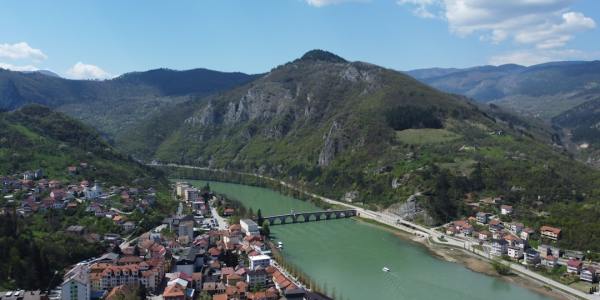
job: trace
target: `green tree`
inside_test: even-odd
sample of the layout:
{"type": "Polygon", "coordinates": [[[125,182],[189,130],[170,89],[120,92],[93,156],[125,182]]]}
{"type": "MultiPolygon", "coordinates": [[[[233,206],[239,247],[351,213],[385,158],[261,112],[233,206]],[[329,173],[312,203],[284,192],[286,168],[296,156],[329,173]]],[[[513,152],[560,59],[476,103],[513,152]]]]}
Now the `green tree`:
{"type": "Polygon", "coordinates": [[[262,215],[261,209],[259,208],[257,212],[257,223],[259,226],[263,226],[264,220],[264,219],[262,215]]]}

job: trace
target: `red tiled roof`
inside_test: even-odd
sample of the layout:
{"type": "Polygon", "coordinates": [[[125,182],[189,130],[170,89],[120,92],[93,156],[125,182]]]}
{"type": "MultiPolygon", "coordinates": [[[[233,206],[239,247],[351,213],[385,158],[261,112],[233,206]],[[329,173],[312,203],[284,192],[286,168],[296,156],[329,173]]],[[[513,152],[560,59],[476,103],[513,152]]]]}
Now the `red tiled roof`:
{"type": "Polygon", "coordinates": [[[570,259],[567,263],[568,266],[571,267],[578,268],[582,266],[583,264],[580,260],[570,259]]]}
{"type": "Polygon", "coordinates": [[[173,284],[175,285],[167,286],[163,294],[163,297],[184,297],[185,295],[184,291],[185,293],[184,287],[183,287],[178,284],[173,284]]]}
{"type": "Polygon", "coordinates": [[[555,234],[555,235],[559,235],[561,231],[561,229],[545,225],[540,228],[541,233],[542,232],[551,232],[555,234]]]}

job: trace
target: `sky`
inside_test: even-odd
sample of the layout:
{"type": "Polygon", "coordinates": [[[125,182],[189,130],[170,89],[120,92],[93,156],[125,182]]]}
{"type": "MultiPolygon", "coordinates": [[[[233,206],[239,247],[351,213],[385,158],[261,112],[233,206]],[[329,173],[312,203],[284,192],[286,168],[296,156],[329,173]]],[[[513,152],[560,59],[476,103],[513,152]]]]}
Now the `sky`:
{"type": "Polygon", "coordinates": [[[600,59],[600,0],[260,0],[120,1],[4,0],[0,6],[0,68],[25,71],[42,69],[52,71],[64,77],[76,79],[107,79],[132,71],[142,71],[161,67],[175,69],[207,68],[221,71],[264,72],[292,60],[313,49],[325,49],[350,60],[364,61],[399,70],[435,67],[466,67],[489,64],[497,65],[511,63],[529,65],[551,61],[600,59]]]}

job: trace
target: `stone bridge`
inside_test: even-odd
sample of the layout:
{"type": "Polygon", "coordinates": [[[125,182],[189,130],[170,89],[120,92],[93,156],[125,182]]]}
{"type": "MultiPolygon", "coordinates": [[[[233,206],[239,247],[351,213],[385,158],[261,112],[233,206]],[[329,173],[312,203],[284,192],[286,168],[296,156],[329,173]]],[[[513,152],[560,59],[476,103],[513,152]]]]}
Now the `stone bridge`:
{"type": "Polygon", "coordinates": [[[348,218],[353,217],[358,215],[357,210],[353,209],[349,209],[345,210],[329,210],[325,211],[305,212],[291,212],[290,214],[286,214],[271,216],[264,217],[264,221],[268,221],[270,225],[279,225],[289,223],[294,223],[326,220],[335,219],[348,218]]]}

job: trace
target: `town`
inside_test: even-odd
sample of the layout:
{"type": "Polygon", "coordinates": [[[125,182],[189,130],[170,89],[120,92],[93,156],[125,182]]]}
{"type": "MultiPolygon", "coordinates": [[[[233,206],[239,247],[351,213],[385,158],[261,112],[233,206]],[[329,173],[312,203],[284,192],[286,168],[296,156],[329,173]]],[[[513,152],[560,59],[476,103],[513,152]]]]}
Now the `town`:
{"type": "MultiPolygon", "coordinates": [[[[49,181],[41,179],[41,171],[26,174],[21,180],[4,178],[5,193],[19,194],[18,197],[4,197],[12,202],[22,198],[16,210],[18,214],[25,217],[45,209],[70,209],[72,202],[77,206],[84,205],[86,212],[97,217],[109,219],[122,227],[121,234],[110,233],[98,238],[106,240],[107,252],[97,257],[85,259],[66,270],[61,284],[49,292],[16,290],[0,293],[0,299],[139,299],[143,298],[172,300],[195,299],[213,299],[218,300],[237,299],[262,300],[291,299],[326,300],[331,298],[315,291],[285,270],[272,256],[273,245],[257,223],[250,219],[239,219],[235,207],[228,207],[226,199],[211,193],[209,186],[199,189],[181,181],[174,185],[173,195],[178,201],[177,212],[152,229],[137,236],[124,234],[134,231],[136,227],[120,209],[107,209],[105,203],[116,195],[122,203],[128,203],[125,208],[138,207],[143,210],[144,205],[152,205],[150,190],[142,192],[124,188],[111,188],[105,193],[98,184],[85,183],[64,185],[54,180],[49,181]],[[142,201],[132,201],[133,195],[141,197],[142,201]],[[26,191],[23,196],[16,191],[26,191]]],[[[83,225],[72,225],[66,229],[71,235],[91,235],[83,225]]]]}
{"type": "Polygon", "coordinates": [[[513,206],[504,204],[502,197],[489,197],[472,204],[477,209],[475,215],[449,223],[437,229],[454,239],[464,242],[464,248],[486,257],[521,264],[528,268],[563,284],[572,286],[581,291],[587,293],[597,292],[598,288],[597,284],[599,277],[600,264],[591,257],[585,257],[588,253],[572,249],[561,249],[557,244],[561,237],[561,229],[548,225],[543,225],[538,228],[529,228],[514,218],[513,206]]]}

